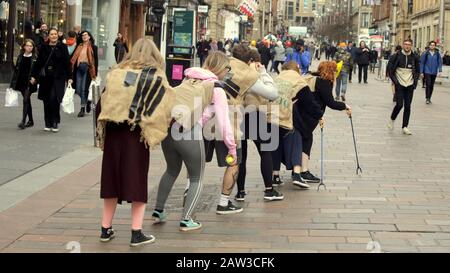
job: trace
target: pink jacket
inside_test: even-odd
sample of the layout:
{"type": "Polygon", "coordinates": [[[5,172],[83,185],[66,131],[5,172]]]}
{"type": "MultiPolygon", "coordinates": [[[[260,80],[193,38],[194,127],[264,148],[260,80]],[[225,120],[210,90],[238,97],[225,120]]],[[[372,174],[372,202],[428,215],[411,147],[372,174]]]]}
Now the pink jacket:
{"type": "MultiPolygon", "coordinates": [[[[228,103],[225,92],[222,88],[215,87],[213,91],[212,104],[205,108],[203,112],[202,116],[198,122],[203,126],[207,122],[215,115],[217,122],[217,129],[220,132],[225,144],[228,148],[230,154],[236,158],[236,148],[237,146],[234,139],[233,130],[230,124],[228,103]]],[[[185,76],[189,78],[199,79],[205,81],[211,81],[213,82],[218,81],[218,77],[213,73],[207,70],[196,67],[185,69],[185,76]]]]}

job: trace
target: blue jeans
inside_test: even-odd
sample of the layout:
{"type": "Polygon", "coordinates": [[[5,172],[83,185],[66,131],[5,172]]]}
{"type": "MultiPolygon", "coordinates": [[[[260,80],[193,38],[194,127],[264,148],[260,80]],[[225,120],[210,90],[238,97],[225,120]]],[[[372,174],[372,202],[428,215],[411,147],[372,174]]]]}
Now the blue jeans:
{"type": "Polygon", "coordinates": [[[345,72],[341,71],[339,76],[336,81],[336,96],[338,97],[341,95],[345,95],[347,88],[348,74],[345,72]]]}
{"type": "Polygon", "coordinates": [[[80,96],[81,100],[81,107],[85,107],[87,103],[87,95],[86,84],[88,69],[88,64],[86,63],[81,63],[78,65],[77,72],[77,76],[76,74],[77,79],[76,84],[76,93],[80,96]]]}

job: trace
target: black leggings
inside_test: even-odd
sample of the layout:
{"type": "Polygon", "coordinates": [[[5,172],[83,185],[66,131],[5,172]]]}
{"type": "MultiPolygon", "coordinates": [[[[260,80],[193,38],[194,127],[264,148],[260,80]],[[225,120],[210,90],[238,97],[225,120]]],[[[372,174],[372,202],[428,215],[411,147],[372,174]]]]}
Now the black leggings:
{"type": "Polygon", "coordinates": [[[303,153],[305,153],[309,157],[310,155],[313,142],[313,133],[311,132],[307,132],[309,133],[302,133],[302,141],[303,153]]]}
{"type": "Polygon", "coordinates": [[[364,81],[364,82],[368,82],[367,81],[368,65],[358,65],[358,80],[360,84],[363,77],[364,81]]]}
{"type": "MultiPolygon", "coordinates": [[[[264,182],[266,188],[272,188],[272,157],[270,151],[261,151],[261,142],[257,140],[253,140],[257,148],[258,152],[260,156],[260,168],[261,172],[264,182]]],[[[242,160],[239,166],[239,171],[237,183],[238,187],[238,191],[244,191],[245,189],[246,167],[246,163],[248,151],[248,147],[247,140],[243,140],[241,143],[242,153],[242,160]]]]}
{"type": "Polygon", "coordinates": [[[25,123],[26,121],[27,115],[29,121],[33,122],[32,108],[31,101],[31,93],[28,87],[26,90],[21,92],[23,97],[23,108],[22,123],[25,123]]]}

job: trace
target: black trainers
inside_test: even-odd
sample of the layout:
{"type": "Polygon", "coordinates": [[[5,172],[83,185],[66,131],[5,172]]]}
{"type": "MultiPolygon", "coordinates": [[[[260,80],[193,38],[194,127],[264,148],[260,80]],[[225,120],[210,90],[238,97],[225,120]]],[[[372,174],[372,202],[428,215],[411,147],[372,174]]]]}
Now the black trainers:
{"type": "Polygon", "coordinates": [[[246,192],[244,191],[238,191],[235,197],[235,200],[240,202],[245,201],[246,192]]]}
{"type": "Polygon", "coordinates": [[[284,198],[283,194],[282,194],[278,192],[274,189],[273,188],[271,189],[266,189],[264,193],[264,199],[270,201],[279,200],[283,200],[284,198]]]}
{"type": "Polygon", "coordinates": [[[102,242],[108,242],[114,238],[115,236],[115,231],[111,228],[113,227],[106,228],[102,227],[101,229],[101,233],[100,240],[102,242]]]}
{"type": "Polygon", "coordinates": [[[86,113],[90,113],[91,111],[91,101],[87,101],[86,109],[86,113]]]}
{"type": "Polygon", "coordinates": [[[309,189],[310,187],[307,183],[307,182],[303,180],[300,174],[296,173],[294,173],[293,176],[293,185],[297,186],[303,189],[309,189]]]}
{"type": "Polygon", "coordinates": [[[305,181],[309,183],[319,183],[321,181],[320,178],[316,177],[308,171],[304,172],[301,172],[301,178],[305,181]]]}
{"type": "Polygon", "coordinates": [[[274,175],[273,178],[272,182],[272,186],[276,187],[279,186],[283,185],[284,183],[280,178],[280,176],[278,175],[274,175]]]}
{"type": "Polygon", "coordinates": [[[229,201],[227,206],[222,206],[218,205],[216,210],[216,214],[223,215],[228,214],[232,214],[239,213],[243,211],[243,208],[237,207],[230,201],[229,201]]]}
{"type": "Polygon", "coordinates": [[[132,230],[132,234],[130,244],[131,247],[134,247],[146,244],[152,243],[155,241],[155,237],[153,235],[147,236],[141,232],[143,231],[141,230],[132,230]]]}

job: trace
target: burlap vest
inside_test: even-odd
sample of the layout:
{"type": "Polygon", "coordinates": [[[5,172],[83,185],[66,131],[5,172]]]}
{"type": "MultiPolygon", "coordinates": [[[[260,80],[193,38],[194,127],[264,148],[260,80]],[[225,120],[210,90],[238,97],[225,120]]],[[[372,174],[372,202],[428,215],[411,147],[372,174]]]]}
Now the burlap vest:
{"type": "Polygon", "coordinates": [[[317,77],[310,74],[308,74],[300,76],[305,80],[309,87],[311,91],[311,92],[315,92],[315,88],[316,82],[317,77]]]}
{"type": "Polygon", "coordinates": [[[122,123],[126,122],[132,126],[132,130],[138,125],[141,129],[141,141],[145,142],[146,146],[152,148],[159,144],[168,135],[168,128],[172,118],[170,113],[175,101],[175,93],[167,81],[164,71],[151,67],[140,70],[124,69],[118,68],[109,72],[106,78],[106,84],[105,91],[101,97],[101,112],[98,118],[97,127],[99,146],[103,149],[107,122],[122,123]]]}
{"type": "Polygon", "coordinates": [[[211,104],[212,96],[213,96],[214,82],[203,81],[196,79],[190,79],[186,78],[182,83],[182,84],[174,88],[176,96],[174,108],[172,110],[172,117],[181,125],[186,129],[191,129],[197,122],[200,119],[204,109],[211,104]]]}
{"type": "Polygon", "coordinates": [[[230,58],[231,73],[231,77],[226,79],[223,83],[223,87],[227,95],[228,100],[230,108],[231,121],[235,137],[235,140],[240,140],[242,135],[240,125],[243,118],[243,102],[245,95],[252,85],[253,86],[255,84],[259,77],[258,73],[253,69],[252,69],[245,63],[235,58],[230,58]]]}
{"type": "Polygon", "coordinates": [[[275,83],[278,89],[278,98],[274,101],[269,104],[269,108],[267,114],[267,119],[269,123],[277,124],[281,127],[289,130],[293,130],[293,117],[292,115],[293,103],[292,99],[296,96],[298,92],[308,85],[306,81],[302,78],[300,74],[295,71],[291,70],[282,70],[275,80],[275,83]]]}

